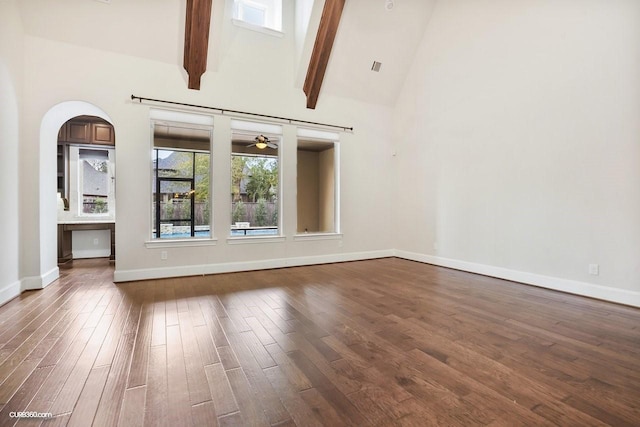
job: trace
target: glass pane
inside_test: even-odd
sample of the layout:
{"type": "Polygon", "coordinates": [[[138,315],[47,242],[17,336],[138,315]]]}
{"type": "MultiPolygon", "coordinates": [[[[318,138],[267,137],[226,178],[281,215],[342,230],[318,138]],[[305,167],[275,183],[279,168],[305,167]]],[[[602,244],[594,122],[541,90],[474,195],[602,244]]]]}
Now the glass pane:
{"type": "Polygon", "coordinates": [[[108,214],[108,201],[107,197],[89,196],[83,194],[83,214],[108,214]]]}
{"type": "Polygon", "coordinates": [[[81,183],[82,213],[87,214],[107,214],[109,210],[108,204],[109,182],[109,170],[108,152],[104,150],[91,150],[79,149],[79,182],[81,183]]]}
{"type": "Polygon", "coordinates": [[[190,221],[161,221],[160,228],[161,233],[160,238],[184,238],[191,237],[191,225],[190,221]]]}
{"type": "Polygon", "coordinates": [[[193,177],[193,152],[188,152],[169,150],[157,150],[157,173],[159,177],[170,177],[189,178],[193,177]]]}
{"type": "Polygon", "coordinates": [[[265,26],[265,10],[261,8],[250,5],[244,3],[240,3],[239,8],[240,8],[239,15],[240,19],[245,22],[258,26],[265,26]]]}
{"type": "Polygon", "coordinates": [[[259,149],[253,145],[253,138],[248,138],[238,135],[234,135],[232,159],[231,201],[232,205],[231,220],[231,236],[240,236],[278,235],[279,177],[278,167],[277,140],[271,139],[269,148],[259,149]]]}
{"type": "Polygon", "coordinates": [[[161,193],[160,206],[160,217],[161,221],[168,220],[191,220],[191,198],[192,194],[190,182],[161,181],[160,186],[161,193]]]}

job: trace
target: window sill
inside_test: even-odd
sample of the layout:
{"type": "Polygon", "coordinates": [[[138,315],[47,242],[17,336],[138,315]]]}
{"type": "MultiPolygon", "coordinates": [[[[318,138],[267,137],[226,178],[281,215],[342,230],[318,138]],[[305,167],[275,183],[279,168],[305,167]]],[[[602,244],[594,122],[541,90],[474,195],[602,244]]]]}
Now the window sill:
{"type": "Polygon", "coordinates": [[[232,19],[232,23],[236,26],[265,34],[275,37],[281,38],[285,35],[283,32],[269,28],[250,24],[241,20],[236,19],[232,19]]]}
{"type": "Polygon", "coordinates": [[[80,218],[75,218],[70,220],[58,220],[57,223],[60,224],[83,224],[87,223],[94,224],[115,224],[115,219],[105,218],[86,218],[78,219],[80,218]]]}
{"type": "Polygon", "coordinates": [[[240,237],[227,237],[227,244],[241,244],[264,243],[278,243],[286,241],[284,236],[244,236],[240,237]]]}
{"type": "Polygon", "coordinates": [[[305,233],[303,234],[298,234],[293,237],[294,241],[306,241],[327,240],[341,240],[344,234],[340,233],[305,233]]]}
{"type": "Polygon", "coordinates": [[[208,246],[212,246],[217,244],[217,238],[201,238],[199,239],[195,238],[193,239],[157,239],[145,242],[145,248],[156,248],[179,247],[191,247],[208,246]]]}

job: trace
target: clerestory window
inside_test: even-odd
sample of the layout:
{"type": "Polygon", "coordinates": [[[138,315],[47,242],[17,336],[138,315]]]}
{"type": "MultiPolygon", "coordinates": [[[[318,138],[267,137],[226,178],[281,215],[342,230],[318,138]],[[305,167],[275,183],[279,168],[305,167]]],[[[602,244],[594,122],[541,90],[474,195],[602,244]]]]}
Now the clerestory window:
{"type": "Polygon", "coordinates": [[[251,26],[265,28],[277,31],[282,31],[282,0],[234,0],[234,18],[235,20],[251,26]]]}

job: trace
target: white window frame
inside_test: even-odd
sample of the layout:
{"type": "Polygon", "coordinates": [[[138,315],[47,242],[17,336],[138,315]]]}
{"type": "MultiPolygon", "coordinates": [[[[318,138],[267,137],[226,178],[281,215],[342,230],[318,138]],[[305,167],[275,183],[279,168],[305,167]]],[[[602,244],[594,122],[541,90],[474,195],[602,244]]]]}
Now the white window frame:
{"type": "Polygon", "coordinates": [[[150,159],[149,180],[150,198],[149,213],[150,223],[148,228],[149,238],[145,243],[145,247],[150,248],[160,248],[202,246],[215,245],[217,241],[215,236],[214,221],[214,193],[215,187],[213,171],[213,129],[214,125],[213,116],[183,111],[154,108],[150,110],[150,137],[149,141],[150,159]],[[210,154],[209,175],[210,215],[209,223],[210,231],[209,237],[199,237],[199,236],[179,238],[156,238],[152,231],[154,218],[152,218],[153,204],[153,190],[155,183],[153,169],[153,155],[155,147],[154,138],[154,133],[155,125],[161,123],[170,123],[176,126],[197,129],[208,130],[210,134],[209,156],[210,154]]]}
{"type": "MultiPolygon", "coordinates": [[[[231,121],[231,134],[238,134],[255,136],[262,135],[278,140],[277,160],[278,162],[278,187],[277,191],[278,211],[278,233],[274,235],[256,236],[230,236],[226,239],[228,244],[257,243],[285,242],[285,236],[283,226],[284,223],[283,218],[284,213],[283,204],[283,167],[282,160],[283,130],[281,125],[269,123],[254,122],[235,119],[231,121]]],[[[229,161],[231,166],[231,159],[233,155],[233,149],[231,146],[229,161]]],[[[229,167],[229,173],[231,176],[231,167],[229,167]]],[[[229,144],[233,144],[231,140],[229,144]]],[[[230,228],[229,233],[232,233],[230,228]]]]}

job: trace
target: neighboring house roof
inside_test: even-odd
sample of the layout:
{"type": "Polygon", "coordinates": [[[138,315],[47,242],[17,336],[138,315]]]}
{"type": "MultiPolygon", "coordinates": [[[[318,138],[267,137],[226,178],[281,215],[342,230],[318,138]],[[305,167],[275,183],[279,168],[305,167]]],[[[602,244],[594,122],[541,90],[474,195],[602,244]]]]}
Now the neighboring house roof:
{"type": "MultiPolygon", "coordinates": [[[[179,161],[178,157],[175,152],[164,158],[158,158],[158,169],[163,170],[170,171],[174,171],[177,169],[179,161]]],[[[155,158],[154,160],[154,167],[155,165],[155,158]]]]}
{"type": "MultiPolygon", "coordinates": [[[[158,164],[157,166],[159,170],[170,171],[176,171],[180,168],[179,164],[184,161],[178,153],[174,152],[165,158],[158,158],[158,164]]],[[[161,194],[182,193],[185,191],[185,183],[166,181],[162,183],[161,194]]],[[[196,184],[202,178],[196,176],[196,184]]],[[[156,167],[156,159],[153,160],[155,170],[156,167]]],[[[155,193],[156,188],[154,184],[152,191],[155,193]]]]}
{"type": "Polygon", "coordinates": [[[83,194],[86,195],[107,197],[108,193],[108,173],[96,170],[87,160],[83,160],[83,194]]]}

